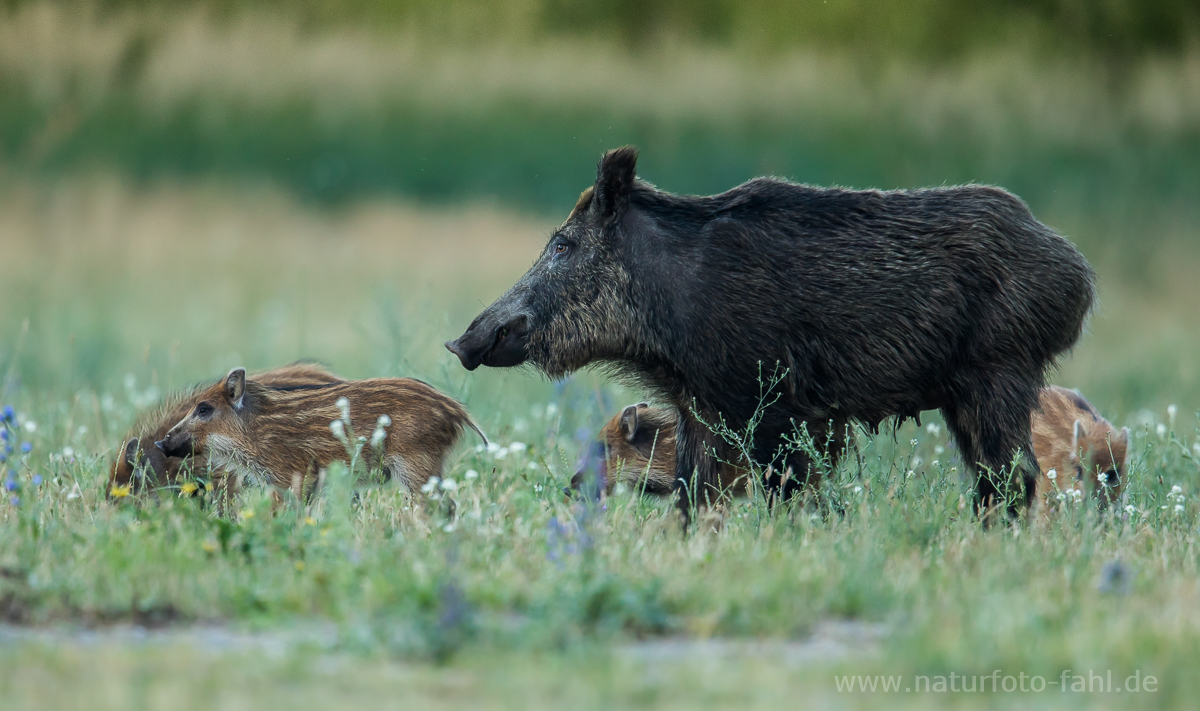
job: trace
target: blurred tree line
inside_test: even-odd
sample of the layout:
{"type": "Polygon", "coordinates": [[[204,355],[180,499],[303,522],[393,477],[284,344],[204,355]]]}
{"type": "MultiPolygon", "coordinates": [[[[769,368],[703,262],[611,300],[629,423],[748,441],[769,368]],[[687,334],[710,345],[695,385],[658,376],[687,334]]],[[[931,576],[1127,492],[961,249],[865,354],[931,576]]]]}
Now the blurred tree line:
{"type": "MultiPolygon", "coordinates": [[[[386,29],[414,29],[433,36],[474,41],[524,41],[540,37],[585,37],[622,43],[636,50],[670,37],[766,53],[803,49],[847,51],[867,57],[901,56],[935,62],[951,60],[972,50],[1014,44],[1040,51],[1090,53],[1116,62],[1148,54],[1173,54],[1200,43],[1200,3],[1196,0],[611,0],[599,2],[595,0],[88,0],[86,4],[108,12],[174,10],[193,6],[225,17],[249,10],[291,15],[313,29],[350,24],[386,29]]],[[[37,0],[0,0],[13,9],[37,0]]]]}

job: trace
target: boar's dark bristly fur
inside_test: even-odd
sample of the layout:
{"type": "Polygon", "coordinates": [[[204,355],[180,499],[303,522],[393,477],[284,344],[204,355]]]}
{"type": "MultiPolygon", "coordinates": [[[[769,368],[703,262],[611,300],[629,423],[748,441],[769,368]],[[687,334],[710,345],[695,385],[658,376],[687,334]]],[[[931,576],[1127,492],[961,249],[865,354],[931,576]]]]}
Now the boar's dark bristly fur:
{"type": "Polygon", "coordinates": [[[522,279],[475,319],[463,336],[447,345],[467,368],[532,363],[554,379],[592,363],[645,385],[682,412],[676,439],[677,489],[695,475],[698,485],[716,485],[724,446],[702,423],[722,417],[735,428],[746,425],[762,401],[763,384],[774,372],[785,373],[756,431],[756,463],[805,477],[811,463],[797,451],[774,463],[781,437],[803,422],[813,435],[825,431],[823,423],[857,420],[874,427],[886,418],[917,416],[922,410],[941,409],[966,463],[983,467],[978,489],[983,506],[1000,502],[996,495],[1012,493],[1027,504],[1038,469],[1030,450],[1030,416],[1048,369],[1078,338],[1093,299],[1093,269],[1070,242],[1034,218],[1024,202],[1001,188],[980,185],[888,191],[812,187],[761,177],[716,196],[673,196],[635,178],[636,150],[627,146],[604,155],[595,181],[522,279]],[[998,480],[1020,450],[1024,453],[1020,477],[998,480]]]}

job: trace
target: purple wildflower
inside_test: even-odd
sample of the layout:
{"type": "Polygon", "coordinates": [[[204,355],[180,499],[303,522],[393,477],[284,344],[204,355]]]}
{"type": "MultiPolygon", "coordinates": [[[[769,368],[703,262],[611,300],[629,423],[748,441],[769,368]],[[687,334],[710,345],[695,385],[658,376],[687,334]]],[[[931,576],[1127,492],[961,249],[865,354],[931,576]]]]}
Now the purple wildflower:
{"type": "Polygon", "coordinates": [[[28,453],[32,450],[33,446],[31,442],[26,442],[21,443],[21,451],[24,453],[28,453]]]}

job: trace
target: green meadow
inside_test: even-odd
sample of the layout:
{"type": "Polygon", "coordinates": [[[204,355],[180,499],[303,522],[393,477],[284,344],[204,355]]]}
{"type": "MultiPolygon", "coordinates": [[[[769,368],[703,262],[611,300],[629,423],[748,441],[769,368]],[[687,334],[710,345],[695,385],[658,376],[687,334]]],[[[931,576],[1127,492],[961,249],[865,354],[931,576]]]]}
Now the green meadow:
{"type": "MultiPolygon", "coordinates": [[[[835,14],[708,1],[697,13],[661,1],[649,27],[571,3],[510,3],[488,16],[471,3],[260,3],[11,3],[0,7],[0,402],[6,461],[0,468],[0,704],[6,709],[377,708],[863,708],[1191,708],[1200,689],[1200,554],[1200,52],[1139,14],[1115,49],[1078,27],[1123,26],[1107,14],[1077,27],[1033,2],[1015,14],[955,13],[930,0],[922,23],[853,28],[859,5],[837,1],[835,14]],[[1134,445],[1125,500],[1106,512],[1084,499],[1047,518],[983,527],[972,512],[970,486],[937,414],[859,437],[853,452],[828,479],[826,503],[770,508],[758,497],[737,500],[684,535],[670,503],[623,490],[593,506],[563,497],[581,448],[611,415],[645,396],[588,371],[553,383],[526,369],[465,371],[441,345],[521,275],[592,178],[601,151],[630,142],[641,148],[640,175],[671,192],[716,193],[762,173],[810,183],[886,188],[977,182],[1004,185],[1080,248],[1097,269],[1099,301],[1084,335],[1050,381],[1079,389],[1118,427],[1131,427],[1134,445]],[[218,379],[232,367],[266,368],[314,358],[344,377],[417,376],[464,402],[496,447],[464,436],[441,485],[427,493],[360,485],[336,470],[315,500],[274,506],[267,491],[247,489],[228,511],[174,489],[108,501],[108,467],[135,417],[175,390],[218,379]],[[788,21],[823,30],[775,36],[766,30],[788,21]],[[966,46],[933,40],[963,22],[966,46]],[[896,691],[862,690],[863,680],[898,679],[896,691]]],[[[883,3],[882,17],[908,17],[898,3],[883,3]]]]}

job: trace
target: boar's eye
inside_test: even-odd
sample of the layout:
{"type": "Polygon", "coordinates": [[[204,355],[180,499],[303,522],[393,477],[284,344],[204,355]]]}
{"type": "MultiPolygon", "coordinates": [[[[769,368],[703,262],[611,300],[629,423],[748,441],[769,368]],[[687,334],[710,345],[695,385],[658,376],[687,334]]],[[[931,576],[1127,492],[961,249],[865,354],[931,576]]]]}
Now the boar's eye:
{"type": "Polygon", "coordinates": [[[203,418],[211,417],[214,411],[213,406],[207,402],[203,402],[198,404],[195,411],[196,416],[203,418]]]}
{"type": "Polygon", "coordinates": [[[566,255],[570,250],[570,244],[560,242],[555,245],[554,250],[554,255],[559,256],[566,255]]]}

